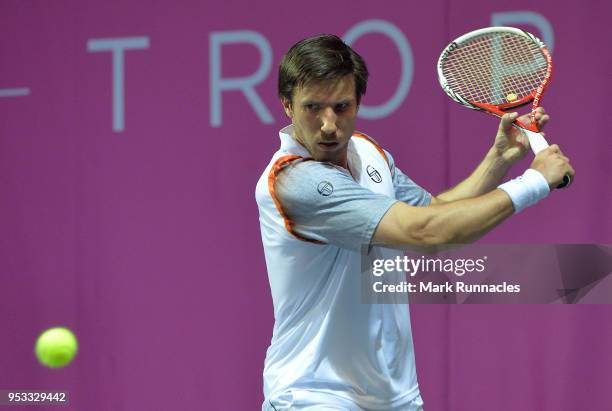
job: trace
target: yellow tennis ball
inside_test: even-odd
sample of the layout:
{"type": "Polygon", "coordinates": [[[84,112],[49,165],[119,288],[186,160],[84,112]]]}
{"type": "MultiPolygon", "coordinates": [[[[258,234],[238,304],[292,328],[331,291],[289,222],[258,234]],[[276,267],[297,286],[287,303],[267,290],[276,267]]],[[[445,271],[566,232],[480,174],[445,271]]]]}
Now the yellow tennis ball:
{"type": "Polygon", "coordinates": [[[56,327],[44,331],[37,339],[35,347],[35,352],[36,356],[42,365],[52,368],[57,368],[66,366],[71,362],[78,350],[78,343],[76,337],[69,329],[61,327],[56,327]]]}
{"type": "Polygon", "coordinates": [[[509,93],[506,97],[507,101],[512,102],[516,100],[517,100],[518,96],[514,93],[509,93]]]}

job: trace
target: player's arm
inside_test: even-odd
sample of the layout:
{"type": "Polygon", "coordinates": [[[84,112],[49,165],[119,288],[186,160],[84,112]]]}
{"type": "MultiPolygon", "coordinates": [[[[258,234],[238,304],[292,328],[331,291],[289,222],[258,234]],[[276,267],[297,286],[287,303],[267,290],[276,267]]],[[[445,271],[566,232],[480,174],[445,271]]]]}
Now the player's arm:
{"type": "Polygon", "coordinates": [[[485,157],[472,173],[465,179],[455,186],[439,194],[432,196],[431,203],[438,204],[476,197],[492,190],[498,186],[507,173],[509,167],[495,152],[492,148],[485,157]]]}
{"type": "Polygon", "coordinates": [[[522,177],[503,184],[499,188],[478,197],[449,202],[434,204],[424,207],[414,207],[402,202],[395,203],[382,218],[374,233],[372,243],[394,246],[414,246],[469,243],[479,238],[515,213],[547,196],[551,188],[555,187],[561,183],[566,173],[573,177],[575,172],[569,163],[569,159],[562,154],[558,146],[553,145],[539,153],[531,164],[531,168],[525,172],[522,177]]]}
{"type": "Polygon", "coordinates": [[[394,246],[414,246],[468,243],[474,241],[498,225],[514,213],[514,208],[509,196],[501,190],[495,190],[482,196],[474,198],[445,203],[435,204],[424,207],[415,207],[399,201],[391,207],[380,222],[374,234],[372,243],[394,246]]]}
{"type": "MultiPolygon", "coordinates": [[[[485,157],[470,176],[452,188],[442,193],[432,197],[432,204],[455,201],[475,197],[491,191],[501,183],[511,166],[522,159],[529,150],[529,143],[527,138],[511,124],[517,117],[516,113],[508,113],[501,119],[494,145],[487,153],[485,157]]],[[[549,117],[541,106],[536,111],[536,120],[540,130],[548,123],[549,117]]],[[[528,114],[518,119],[528,125],[531,119],[528,114]]]]}

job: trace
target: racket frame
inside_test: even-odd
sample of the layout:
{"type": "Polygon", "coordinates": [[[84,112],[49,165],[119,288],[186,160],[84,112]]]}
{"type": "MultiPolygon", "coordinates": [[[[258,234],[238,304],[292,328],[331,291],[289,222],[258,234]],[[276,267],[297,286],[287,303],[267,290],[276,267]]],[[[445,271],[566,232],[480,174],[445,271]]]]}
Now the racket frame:
{"type": "Polygon", "coordinates": [[[466,107],[474,110],[485,111],[498,117],[502,117],[505,111],[523,106],[533,101],[530,117],[532,123],[528,125],[517,120],[515,123],[521,128],[535,133],[539,133],[535,116],[535,111],[540,105],[543,93],[548,86],[552,76],[553,68],[552,59],[550,53],[543,42],[538,38],[530,33],[514,27],[496,26],[474,30],[459,37],[447,45],[441,54],[438,60],[437,71],[440,84],[443,89],[450,98],[466,107]],[[444,63],[449,54],[453,52],[456,48],[466,43],[474,38],[487,34],[501,32],[509,33],[525,37],[538,46],[547,62],[547,70],[544,79],[536,90],[519,100],[497,105],[478,102],[468,100],[456,93],[450,86],[443,72],[444,63]]]}
{"type": "MultiPolygon", "coordinates": [[[[501,118],[505,111],[523,106],[533,101],[530,116],[531,124],[527,125],[515,119],[513,125],[528,137],[532,150],[536,154],[550,145],[539,131],[535,117],[535,113],[540,104],[544,92],[551,80],[553,69],[552,59],[550,53],[543,42],[533,34],[514,27],[496,26],[475,30],[458,37],[445,48],[439,58],[437,67],[439,82],[445,92],[455,101],[470,109],[487,112],[501,118]],[[544,78],[536,90],[519,100],[497,105],[470,101],[457,94],[450,86],[443,72],[443,65],[448,55],[461,45],[474,38],[486,34],[501,32],[511,33],[527,38],[539,47],[547,62],[547,70],[544,78]]],[[[567,173],[558,188],[563,188],[571,185],[571,178],[567,173]]]]}

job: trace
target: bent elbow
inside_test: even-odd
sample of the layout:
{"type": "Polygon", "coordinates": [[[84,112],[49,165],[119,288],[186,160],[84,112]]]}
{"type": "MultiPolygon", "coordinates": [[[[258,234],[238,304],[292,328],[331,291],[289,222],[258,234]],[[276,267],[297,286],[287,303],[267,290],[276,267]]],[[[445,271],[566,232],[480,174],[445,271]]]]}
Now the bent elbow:
{"type": "Polygon", "coordinates": [[[455,236],[447,227],[440,226],[433,221],[429,220],[419,227],[413,228],[411,234],[414,244],[425,246],[437,246],[447,244],[453,241],[455,236]]]}
{"type": "Polygon", "coordinates": [[[428,247],[437,247],[456,244],[455,245],[472,243],[475,239],[470,237],[470,236],[456,225],[440,220],[432,219],[425,224],[414,231],[413,236],[416,244],[419,244],[428,247]]]}

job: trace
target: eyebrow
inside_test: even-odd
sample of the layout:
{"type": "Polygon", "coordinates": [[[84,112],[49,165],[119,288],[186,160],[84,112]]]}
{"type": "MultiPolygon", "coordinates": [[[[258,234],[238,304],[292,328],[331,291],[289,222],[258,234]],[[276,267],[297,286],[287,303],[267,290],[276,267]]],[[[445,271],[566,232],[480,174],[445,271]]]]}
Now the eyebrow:
{"type": "MultiPolygon", "coordinates": [[[[324,104],[320,101],[308,99],[301,102],[299,103],[303,106],[311,104],[322,105],[324,104]]],[[[353,102],[355,100],[352,98],[348,99],[344,99],[333,102],[331,105],[345,104],[349,104],[353,102]]]]}

